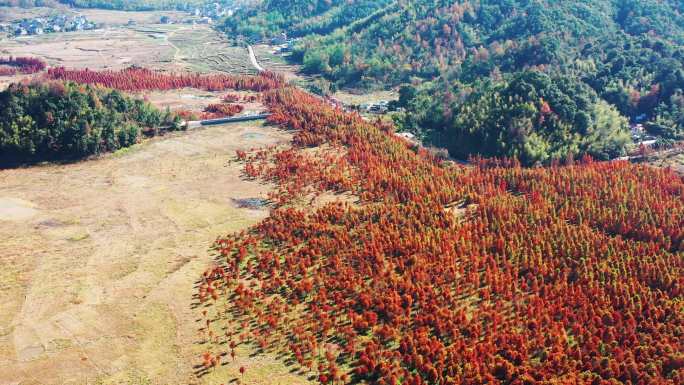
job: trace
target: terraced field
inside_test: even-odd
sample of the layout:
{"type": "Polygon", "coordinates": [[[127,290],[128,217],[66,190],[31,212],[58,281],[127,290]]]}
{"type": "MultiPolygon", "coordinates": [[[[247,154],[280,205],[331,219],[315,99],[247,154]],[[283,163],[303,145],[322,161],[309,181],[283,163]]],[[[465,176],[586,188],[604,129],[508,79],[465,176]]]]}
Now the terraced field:
{"type": "Polygon", "coordinates": [[[227,45],[224,37],[206,25],[162,25],[113,26],[103,30],[99,30],[25,37],[2,41],[0,48],[0,55],[33,56],[44,58],[50,65],[78,68],[105,69],[119,69],[134,66],[170,71],[222,72],[246,74],[255,73],[250,64],[246,49],[227,45]]]}

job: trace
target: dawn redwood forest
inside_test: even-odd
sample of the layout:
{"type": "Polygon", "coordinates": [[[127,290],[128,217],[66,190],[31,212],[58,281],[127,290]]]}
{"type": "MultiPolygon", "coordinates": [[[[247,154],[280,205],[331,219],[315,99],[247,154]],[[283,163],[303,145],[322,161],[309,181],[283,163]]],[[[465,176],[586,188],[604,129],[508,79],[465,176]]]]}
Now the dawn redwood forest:
{"type": "MultiPolygon", "coordinates": [[[[270,188],[264,203],[267,214],[255,225],[217,237],[210,250],[212,261],[192,285],[198,354],[181,364],[193,368],[199,382],[227,365],[236,365],[235,376],[221,383],[251,384],[254,359],[271,357],[310,382],[325,385],[364,384],[391,385],[683,385],[684,381],[684,178],[676,170],[637,162],[646,145],[635,142],[630,129],[640,126],[669,152],[684,140],[684,4],[675,0],[517,1],[264,0],[247,2],[214,26],[236,44],[262,42],[284,33],[296,39],[290,60],[327,90],[396,90],[389,114],[371,116],[335,102],[331,95],[317,95],[276,72],[261,71],[256,75],[170,71],[132,66],[124,69],[52,68],[36,57],[0,57],[0,76],[32,76],[0,91],[0,167],[79,159],[143,143],[146,136],[187,129],[183,121],[235,116],[244,113],[248,104],[260,103],[268,116],[263,124],[289,134],[288,144],[240,148],[225,164],[239,163],[241,180],[270,188]],[[217,93],[219,102],[208,103],[199,114],[186,110],[162,110],[139,96],[146,91],[176,91],[189,89],[217,93]],[[416,142],[398,132],[414,133],[416,142]]],[[[150,2],[152,9],[184,9],[177,1],[150,2]]],[[[147,1],[111,5],[116,9],[147,9],[147,1]]],[[[269,383],[271,373],[261,371],[257,384],[269,383]]],[[[73,5],[102,7],[96,0],[73,5]]]]}
{"type": "Polygon", "coordinates": [[[596,162],[589,157],[544,168],[524,169],[517,160],[476,158],[467,166],[449,165],[389,134],[390,126],[365,122],[358,116],[336,110],[300,91],[289,88],[268,92],[265,97],[274,114],[268,120],[296,132],[292,149],[271,149],[239,154],[248,176],[276,182],[278,187],[272,198],[278,205],[269,218],[250,231],[219,238],[215,246],[220,264],[206,272],[199,290],[199,301],[216,304],[208,316],[207,331],[229,349],[207,352],[209,359],[233,353],[235,342],[250,340],[266,350],[287,345],[286,352],[304,369],[316,374],[320,384],[364,383],[389,384],[678,384],[683,381],[682,320],[684,181],[672,172],[621,162],[596,162]],[[327,192],[358,196],[356,203],[330,203],[315,210],[292,207],[293,200],[327,192]],[[225,337],[210,330],[211,319],[229,310],[244,317],[227,321],[225,337]],[[326,157],[314,157],[300,150],[321,144],[335,149],[326,157]],[[220,297],[230,298],[225,310],[220,297]]]}
{"type": "MultiPolygon", "coordinates": [[[[192,82],[198,87],[268,90],[261,96],[271,112],[269,122],[295,132],[291,149],[272,148],[237,152],[247,177],[276,183],[271,199],[275,206],[268,218],[250,230],[217,239],[218,264],[205,272],[198,290],[199,301],[207,306],[205,332],[221,350],[206,351],[200,359],[208,369],[235,353],[236,345],[248,343],[286,353],[322,384],[363,383],[392,384],[535,384],[539,383],[596,384],[680,384],[684,373],[681,295],[684,282],[684,180],[670,170],[631,164],[625,161],[599,162],[588,156],[578,160],[567,159],[542,168],[524,168],[516,159],[472,158],[467,166],[444,162],[427,151],[392,135],[392,123],[367,121],[282,82],[277,75],[266,73],[256,78],[153,75],[137,70],[141,85],[162,89],[192,82]],[[298,208],[295,202],[325,193],[350,194],[357,199],[354,203],[333,202],[318,208],[298,208]],[[305,150],[311,147],[331,149],[319,156],[305,150]]],[[[49,74],[50,78],[127,88],[130,84],[118,80],[121,73],[54,69],[49,74]]],[[[43,90],[57,96],[64,92],[57,82],[43,90]]],[[[35,91],[9,89],[21,95],[35,91]]],[[[235,95],[227,94],[225,101],[239,100],[235,95]]],[[[85,88],[73,92],[93,94],[85,88]]]]}
{"type": "Polygon", "coordinates": [[[31,74],[39,72],[46,68],[46,63],[39,59],[31,57],[13,57],[0,57],[0,76],[8,76],[20,74],[31,74]]]}

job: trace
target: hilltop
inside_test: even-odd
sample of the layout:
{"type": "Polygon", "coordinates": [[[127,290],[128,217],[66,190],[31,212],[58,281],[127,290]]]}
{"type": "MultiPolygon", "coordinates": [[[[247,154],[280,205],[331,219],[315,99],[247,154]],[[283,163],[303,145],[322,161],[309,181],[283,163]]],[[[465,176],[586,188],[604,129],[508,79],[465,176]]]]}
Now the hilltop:
{"type": "MultiPolygon", "coordinates": [[[[548,106],[537,96],[546,92],[536,89],[517,95],[528,112],[522,113],[528,121],[517,129],[487,123],[489,110],[474,112],[482,118],[469,122],[475,132],[466,139],[476,140],[480,132],[504,130],[521,132],[514,144],[502,143],[484,148],[477,154],[488,156],[519,156],[529,163],[585,153],[603,159],[626,153],[627,146],[623,139],[629,132],[616,115],[615,124],[603,125],[609,137],[617,139],[585,146],[568,136],[587,136],[586,127],[601,125],[595,118],[597,108],[625,118],[633,125],[641,124],[649,135],[662,138],[665,144],[684,136],[684,29],[684,5],[677,1],[604,0],[563,2],[541,1],[360,1],[263,1],[226,19],[222,27],[229,35],[254,40],[265,38],[284,32],[299,38],[292,58],[301,63],[304,72],[321,75],[330,82],[333,90],[340,87],[371,88],[407,87],[397,106],[407,110],[409,114],[397,120],[401,127],[419,134],[432,143],[448,147],[453,155],[464,158],[463,148],[453,146],[453,139],[463,134],[456,116],[465,109],[472,110],[481,98],[475,91],[498,94],[491,89],[504,88],[531,71],[549,77],[553,83],[574,84],[587,101],[578,104],[578,114],[553,114],[564,130],[552,129],[552,137],[559,133],[563,139],[546,141],[540,111],[548,106]]],[[[547,103],[553,112],[565,108],[566,97],[557,104],[547,103]]]]}

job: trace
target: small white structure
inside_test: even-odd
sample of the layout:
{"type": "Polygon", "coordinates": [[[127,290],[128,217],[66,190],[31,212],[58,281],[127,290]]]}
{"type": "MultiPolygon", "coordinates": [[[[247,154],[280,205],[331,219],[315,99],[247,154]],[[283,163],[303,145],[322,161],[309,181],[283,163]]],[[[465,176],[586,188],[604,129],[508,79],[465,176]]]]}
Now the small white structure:
{"type": "Polygon", "coordinates": [[[408,141],[415,142],[416,140],[416,138],[414,134],[407,132],[400,132],[395,134],[397,136],[407,140],[408,141]]]}

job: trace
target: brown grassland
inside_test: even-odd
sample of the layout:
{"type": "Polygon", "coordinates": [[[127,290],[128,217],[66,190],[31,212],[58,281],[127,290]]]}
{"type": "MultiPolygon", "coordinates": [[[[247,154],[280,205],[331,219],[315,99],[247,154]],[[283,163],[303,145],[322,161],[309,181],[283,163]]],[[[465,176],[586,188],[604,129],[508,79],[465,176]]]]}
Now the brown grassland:
{"type": "MultiPolygon", "coordinates": [[[[0,171],[0,287],[0,384],[219,384],[238,377],[246,384],[306,384],[308,379],[293,372],[273,356],[253,356],[251,346],[240,346],[238,358],[198,379],[191,364],[198,361],[204,348],[200,343],[199,310],[191,307],[198,279],[213,260],[208,250],[217,236],[247,228],[267,216],[269,208],[244,206],[239,199],[266,198],[272,186],[242,178],[243,165],[231,161],[237,151],[289,143],[291,135],[279,129],[256,122],[196,129],[155,138],[113,154],[72,164],[48,164],[0,171]],[[244,376],[239,376],[239,366],[250,368],[244,376]]],[[[26,37],[0,41],[0,56],[39,56],[53,66],[99,69],[120,69],[134,65],[166,71],[253,73],[245,48],[229,47],[220,35],[205,25],[155,25],[161,13],[139,13],[86,10],[85,15],[92,20],[109,24],[104,30],[26,37]],[[124,25],[130,18],[138,23],[134,26],[124,25]]],[[[201,111],[206,105],[218,102],[223,93],[187,89],[164,92],[154,91],[137,94],[162,108],[201,111]]],[[[55,10],[41,9],[28,12],[12,8],[14,13],[3,13],[3,20],[49,14],[55,10]]],[[[0,89],[27,76],[0,77],[0,89]]],[[[245,103],[246,114],[264,109],[259,102],[245,103]]],[[[233,92],[242,96],[255,93],[233,92]]]]}
{"type": "Polygon", "coordinates": [[[0,264],[4,267],[0,273],[0,384],[179,384],[198,383],[217,384],[237,375],[239,366],[248,365],[251,369],[244,379],[246,383],[292,384],[305,382],[272,357],[249,357],[249,348],[243,346],[238,363],[231,362],[201,379],[196,378],[189,363],[198,359],[202,349],[198,342],[198,311],[191,308],[195,282],[212,260],[207,250],[217,235],[248,228],[269,213],[265,208],[241,208],[235,200],[250,198],[265,198],[271,187],[241,178],[242,165],[231,161],[236,150],[288,143],[289,135],[283,131],[257,123],[206,128],[159,138],[101,158],[68,165],[49,165],[0,171],[0,264]]]}

